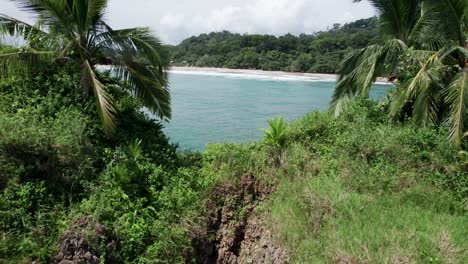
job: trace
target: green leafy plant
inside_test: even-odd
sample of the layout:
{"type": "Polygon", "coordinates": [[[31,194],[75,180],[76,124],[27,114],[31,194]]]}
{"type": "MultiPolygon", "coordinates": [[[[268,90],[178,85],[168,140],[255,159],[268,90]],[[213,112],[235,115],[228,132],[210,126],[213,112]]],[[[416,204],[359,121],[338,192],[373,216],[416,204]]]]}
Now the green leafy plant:
{"type": "Polygon", "coordinates": [[[282,154],[286,144],[287,134],[288,127],[284,120],[281,116],[274,119],[268,121],[270,127],[267,129],[261,129],[264,133],[264,138],[268,145],[272,147],[272,152],[275,159],[275,165],[277,168],[280,164],[282,154]]]}
{"type": "Polygon", "coordinates": [[[133,28],[118,30],[114,30],[103,20],[108,0],[46,0],[42,1],[29,0],[25,1],[14,1],[24,10],[30,12],[40,18],[38,23],[31,25],[0,13],[0,36],[23,37],[25,43],[23,47],[0,53],[0,77],[10,76],[20,73],[28,73],[32,69],[46,69],[52,63],[72,62],[80,73],[82,99],[87,102],[90,93],[94,94],[97,110],[105,132],[108,136],[115,131],[115,119],[116,115],[115,102],[97,71],[97,65],[109,65],[118,78],[127,82],[132,88],[132,94],[137,98],[152,112],[162,119],[167,119],[171,118],[170,97],[168,86],[167,69],[170,63],[169,52],[148,28],[133,28]]]}
{"type": "Polygon", "coordinates": [[[262,129],[265,135],[264,135],[267,142],[272,145],[278,148],[284,148],[286,141],[287,124],[285,122],[283,117],[278,117],[276,118],[268,121],[268,122],[270,126],[268,129],[262,129]]]}
{"type": "Polygon", "coordinates": [[[467,127],[468,101],[468,50],[466,45],[468,20],[468,2],[464,0],[447,0],[443,1],[427,0],[417,0],[413,1],[399,0],[392,1],[382,0],[370,0],[371,4],[376,8],[380,17],[379,21],[384,40],[382,44],[370,45],[365,48],[358,50],[346,57],[338,71],[339,77],[333,96],[331,104],[336,113],[341,112],[341,105],[350,98],[368,98],[373,83],[381,76],[388,76],[389,81],[395,82],[397,87],[396,91],[392,96],[390,104],[390,116],[399,120],[403,116],[408,116],[417,124],[424,127],[446,123],[450,130],[449,137],[450,141],[458,145],[462,144],[463,132],[467,127]]]}

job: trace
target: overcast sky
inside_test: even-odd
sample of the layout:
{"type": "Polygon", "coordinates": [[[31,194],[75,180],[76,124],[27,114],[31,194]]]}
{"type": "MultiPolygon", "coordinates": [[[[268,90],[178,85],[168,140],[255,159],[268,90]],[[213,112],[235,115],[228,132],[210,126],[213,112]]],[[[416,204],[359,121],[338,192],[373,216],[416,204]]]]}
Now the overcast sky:
{"type": "MultiPolygon", "coordinates": [[[[374,9],[365,1],[358,4],[354,3],[350,0],[110,0],[107,12],[108,23],[115,28],[122,28],[140,26],[150,26],[165,43],[176,44],[189,36],[216,31],[227,30],[240,33],[255,33],[281,35],[287,33],[297,34],[304,33],[312,33],[329,28],[335,23],[344,23],[375,15],[374,9]]],[[[0,0],[0,12],[30,22],[34,20],[31,16],[18,10],[16,6],[8,0],[0,0]]]]}

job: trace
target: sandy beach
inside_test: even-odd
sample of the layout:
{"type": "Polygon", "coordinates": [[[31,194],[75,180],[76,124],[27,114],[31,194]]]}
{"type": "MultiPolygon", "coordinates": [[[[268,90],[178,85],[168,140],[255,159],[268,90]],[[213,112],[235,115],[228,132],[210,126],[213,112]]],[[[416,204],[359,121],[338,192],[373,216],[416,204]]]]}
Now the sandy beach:
{"type": "MultiPolygon", "coordinates": [[[[264,79],[292,81],[328,81],[333,82],[337,80],[338,75],[334,74],[308,73],[291,72],[279,71],[265,71],[261,70],[239,69],[215,68],[205,67],[171,67],[170,72],[183,74],[206,75],[214,75],[239,77],[243,76],[255,78],[264,79]]],[[[380,84],[389,84],[386,78],[378,78],[377,83],[380,84]]]]}
{"type": "Polygon", "coordinates": [[[250,74],[268,75],[275,76],[291,76],[308,77],[326,79],[335,79],[336,81],[337,75],[335,74],[331,74],[309,73],[290,72],[280,71],[265,71],[261,70],[239,69],[216,68],[204,67],[172,67],[170,71],[195,71],[204,72],[209,71],[217,73],[227,73],[250,74]]]}
{"type": "Polygon", "coordinates": [[[288,77],[298,77],[303,78],[333,80],[334,82],[339,75],[333,74],[311,73],[290,72],[278,71],[249,70],[245,69],[233,69],[201,67],[172,67],[170,71],[174,72],[178,72],[209,73],[209,72],[213,73],[224,74],[238,74],[257,75],[262,76],[281,77],[279,76],[288,77]]]}

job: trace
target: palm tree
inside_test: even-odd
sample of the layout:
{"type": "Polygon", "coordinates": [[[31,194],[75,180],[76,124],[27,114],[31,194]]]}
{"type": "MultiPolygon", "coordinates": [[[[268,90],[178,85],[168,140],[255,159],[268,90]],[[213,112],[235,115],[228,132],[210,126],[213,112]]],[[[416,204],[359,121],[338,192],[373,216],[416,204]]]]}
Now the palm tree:
{"type": "Polygon", "coordinates": [[[348,55],[344,60],[339,70],[339,78],[333,95],[331,106],[337,116],[348,101],[356,97],[362,97],[367,98],[372,85],[379,76],[389,76],[389,80],[395,81],[397,88],[391,97],[390,116],[395,117],[401,115],[403,109],[411,108],[410,115],[415,122],[424,126],[446,122],[450,128],[450,140],[457,144],[461,143],[464,129],[467,124],[468,102],[468,48],[467,44],[468,28],[468,1],[461,0],[369,0],[379,13],[380,17],[379,22],[385,41],[379,45],[372,45],[348,55]]]}
{"type": "Polygon", "coordinates": [[[0,14],[0,37],[7,35],[24,38],[24,47],[10,52],[0,54],[0,76],[25,71],[32,67],[44,66],[52,60],[66,60],[74,62],[80,65],[82,96],[83,100],[88,100],[91,89],[96,101],[97,110],[102,122],[105,133],[109,135],[115,131],[115,111],[111,97],[97,76],[96,65],[109,65],[117,77],[127,82],[132,87],[132,95],[140,99],[147,108],[162,119],[167,119],[171,118],[170,97],[168,86],[167,70],[169,65],[169,56],[167,50],[148,28],[134,28],[114,30],[103,20],[105,8],[107,8],[108,0],[13,0],[24,10],[33,13],[37,18],[37,23],[33,25],[17,20],[4,14],[0,14]]]}

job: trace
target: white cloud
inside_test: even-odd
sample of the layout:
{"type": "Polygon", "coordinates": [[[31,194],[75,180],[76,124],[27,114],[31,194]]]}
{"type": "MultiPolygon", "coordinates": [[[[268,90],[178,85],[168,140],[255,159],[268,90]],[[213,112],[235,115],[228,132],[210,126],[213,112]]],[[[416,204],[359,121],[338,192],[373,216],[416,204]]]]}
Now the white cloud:
{"type": "MultiPolygon", "coordinates": [[[[177,29],[192,34],[198,34],[213,31],[228,30],[240,33],[262,33],[278,35],[289,33],[297,34],[304,33],[312,33],[320,30],[324,30],[336,23],[346,23],[361,18],[369,17],[375,14],[371,6],[367,3],[353,4],[351,0],[252,0],[250,1],[232,1],[235,2],[240,2],[236,5],[229,5],[211,10],[205,14],[190,14],[184,17],[184,23],[178,23],[177,29]]],[[[180,36],[176,30],[169,38],[176,40],[180,36]]],[[[161,20],[161,24],[169,19],[165,16],[161,20]]]]}
{"type": "MultiPolygon", "coordinates": [[[[176,43],[189,36],[213,31],[228,30],[240,33],[253,33],[281,35],[287,33],[299,34],[304,33],[311,33],[331,27],[335,23],[345,23],[361,18],[370,17],[376,13],[368,2],[354,3],[350,0],[200,0],[196,1],[190,0],[174,0],[170,1],[164,0],[110,0],[107,16],[111,25],[117,28],[140,26],[148,26],[154,29],[163,40],[170,43],[176,43]]],[[[18,11],[9,0],[0,0],[0,12],[23,19],[31,17],[18,11]]]]}

